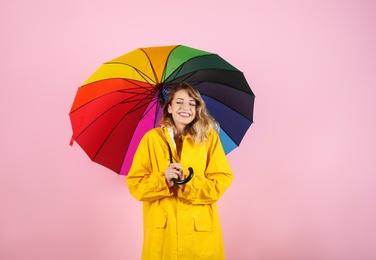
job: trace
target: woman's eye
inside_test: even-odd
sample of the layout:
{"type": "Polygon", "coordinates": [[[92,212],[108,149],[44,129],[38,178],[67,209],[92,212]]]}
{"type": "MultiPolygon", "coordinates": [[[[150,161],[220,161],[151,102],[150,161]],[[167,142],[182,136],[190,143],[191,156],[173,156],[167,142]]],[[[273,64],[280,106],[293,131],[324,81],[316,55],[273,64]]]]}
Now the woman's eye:
{"type": "Polygon", "coordinates": [[[188,103],[192,106],[196,106],[196,104],[197,103],[193,102],[188,103]]]}

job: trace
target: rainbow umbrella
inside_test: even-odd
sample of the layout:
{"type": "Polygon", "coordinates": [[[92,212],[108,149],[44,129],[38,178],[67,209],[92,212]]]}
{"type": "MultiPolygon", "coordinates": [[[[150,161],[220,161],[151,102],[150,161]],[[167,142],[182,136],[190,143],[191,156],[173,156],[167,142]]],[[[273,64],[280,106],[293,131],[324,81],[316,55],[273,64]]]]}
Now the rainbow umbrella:
{"type": "Polygon", "coordinates": [[[245,78],[243,73],[227,62],[217,54],[181,45],[141,48],[137,49],[103,64],[78,90],[69,114],[73,132],[71,146],[75,140],[93,161],[123,175],[128,173],[136,149],[143,135],[149,130],[158,126],[161,115],[161,106],[166,98],[170,88],[180,82],[188,82],[196,86],[206,103],[209,113],[217,120],[220,125],[219,135],[226,154],[237,148],[253,121],[254,95],[245,78]]]}

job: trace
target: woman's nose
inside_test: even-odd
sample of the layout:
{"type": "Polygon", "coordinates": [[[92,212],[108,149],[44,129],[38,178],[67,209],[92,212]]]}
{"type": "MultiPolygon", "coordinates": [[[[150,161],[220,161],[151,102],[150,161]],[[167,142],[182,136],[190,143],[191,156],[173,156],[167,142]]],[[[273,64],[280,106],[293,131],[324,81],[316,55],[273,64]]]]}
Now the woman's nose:
{"type": "Polygon", "coordinates": [[[185,101],[182,105],[182,108],[185,109],[189,109],[189,103],[185,103],[185,101]]]}

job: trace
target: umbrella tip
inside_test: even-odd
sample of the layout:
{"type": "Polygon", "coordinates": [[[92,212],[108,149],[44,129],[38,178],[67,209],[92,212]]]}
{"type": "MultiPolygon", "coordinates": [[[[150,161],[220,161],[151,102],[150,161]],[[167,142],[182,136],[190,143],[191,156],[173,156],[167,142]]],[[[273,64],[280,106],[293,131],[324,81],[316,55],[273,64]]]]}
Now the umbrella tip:
{"type": "Polygon", "coordinates": [[[72,135],[69,145],[72,146],[73,146],[74,141],[74,137],[72,135]]]}

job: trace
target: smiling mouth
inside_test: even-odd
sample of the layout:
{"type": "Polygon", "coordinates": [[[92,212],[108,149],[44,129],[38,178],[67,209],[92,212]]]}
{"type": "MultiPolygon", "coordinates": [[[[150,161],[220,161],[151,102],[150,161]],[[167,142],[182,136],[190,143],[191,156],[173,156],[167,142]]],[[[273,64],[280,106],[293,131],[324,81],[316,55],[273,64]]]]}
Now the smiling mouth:
{"type": "Polygon", "coordinates": [[[185,112],[181,112],[177,114],[179,114],[179,116],[184,117],[189,117],[192,115],[189,113],[185,112]]]}

